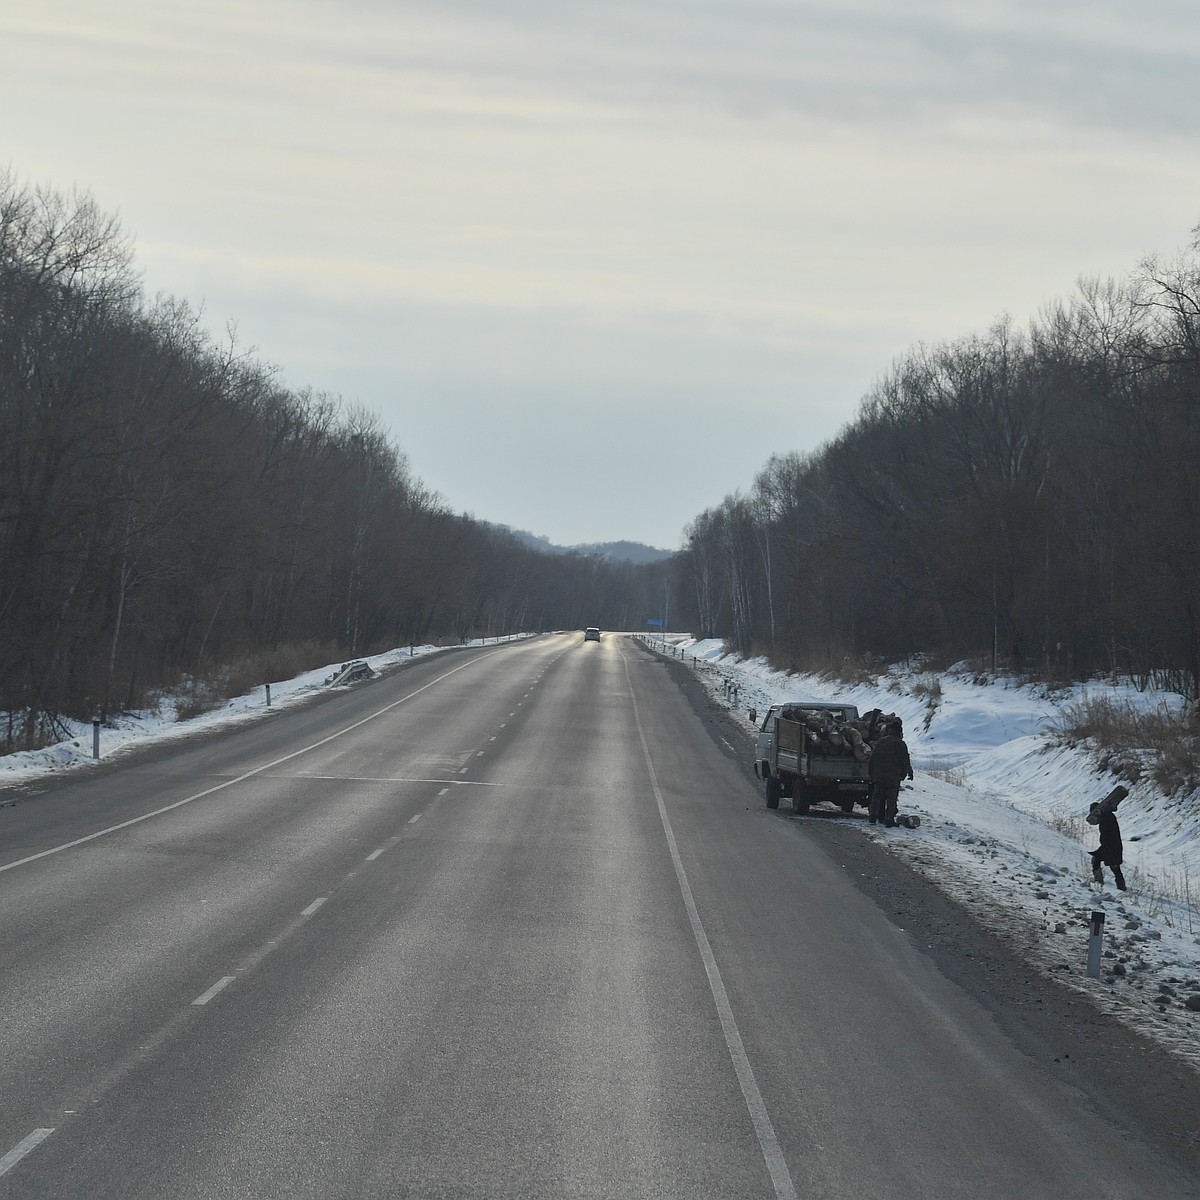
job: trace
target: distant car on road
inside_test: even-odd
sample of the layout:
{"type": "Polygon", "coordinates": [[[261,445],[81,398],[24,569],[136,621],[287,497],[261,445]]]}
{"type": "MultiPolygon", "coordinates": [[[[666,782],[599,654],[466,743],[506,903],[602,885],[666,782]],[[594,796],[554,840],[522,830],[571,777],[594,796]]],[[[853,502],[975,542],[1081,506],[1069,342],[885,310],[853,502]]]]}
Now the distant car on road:
{"type": "Polygon", "coordinates": [[[600,630],[596,627],[587,627],[585,630],[585,641],[600,641],[600,630]]]}

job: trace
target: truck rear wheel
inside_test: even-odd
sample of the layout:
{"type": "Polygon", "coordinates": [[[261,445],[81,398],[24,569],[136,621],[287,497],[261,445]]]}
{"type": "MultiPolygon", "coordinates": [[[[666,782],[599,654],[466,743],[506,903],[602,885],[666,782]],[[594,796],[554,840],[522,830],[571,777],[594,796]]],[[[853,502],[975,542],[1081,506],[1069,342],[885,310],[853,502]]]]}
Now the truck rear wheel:
{"type": "Polygon", "coordinates": [[[780,782],[777,776],[773,775],[767,775],[765,782],[765,794],[766,806],[770,809],[777,809],[779,805],[781,790],[780,782]]]}

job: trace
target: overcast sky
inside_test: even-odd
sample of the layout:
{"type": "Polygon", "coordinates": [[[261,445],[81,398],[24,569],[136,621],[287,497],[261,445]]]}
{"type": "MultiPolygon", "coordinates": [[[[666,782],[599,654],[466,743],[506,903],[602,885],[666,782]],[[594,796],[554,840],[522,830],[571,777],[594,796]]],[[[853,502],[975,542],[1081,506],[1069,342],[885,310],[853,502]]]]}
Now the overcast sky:
{"type": "Polygon", "coordinates": [[[688,520],[751,482],[771,452],[814,449],[853,417],[870,384],[910,347],[984,330],[1003,312],[1022,322],[1085,275],[1128,275],[1146,253],[1179,251],[1200,219],[1200,5],[1194,0],[812,0],[39,0],[36,5],[7,0],[0,9],[0,157],[23,183],[86,189],[132,233],[147,288],[203,303],[208,327],[218,334],[229,320],[288,385],[326,390],[380,414],[420,478],[456,509],[572,544],[626,538],[675,549],[688,520]]]}

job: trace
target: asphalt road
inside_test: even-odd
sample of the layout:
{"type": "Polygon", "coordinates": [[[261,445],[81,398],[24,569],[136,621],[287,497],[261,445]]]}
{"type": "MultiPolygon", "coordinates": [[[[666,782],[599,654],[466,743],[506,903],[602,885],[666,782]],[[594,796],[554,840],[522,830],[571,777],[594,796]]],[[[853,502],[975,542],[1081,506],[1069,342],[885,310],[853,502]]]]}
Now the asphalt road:
{"type": "MultiPolygon", "coordinates": [[[[964,921],[946,909],[938,944],[912,933],[912,879],[886,873],[864,840],[765,811],[740,746],[673,667],[624,637],[569,634],[420,660],[384,678],[236,732],[133,757],[0,810],[0,1197],[214,1200],[253,1197],[929,1197],[1180,1198],[1200,1195],[1195,1145],[1098,1094],[1103,1064],[1075,1077],[1043,1052],[1063,1013],[1002,1002],[961,959],[964,921]]],[[[1143,1088],[1153,1055],[1120,1078],[1143,1088]]],[[[1186,1071],[1163,1083],[1192,1100],[1186,1071]]]]}

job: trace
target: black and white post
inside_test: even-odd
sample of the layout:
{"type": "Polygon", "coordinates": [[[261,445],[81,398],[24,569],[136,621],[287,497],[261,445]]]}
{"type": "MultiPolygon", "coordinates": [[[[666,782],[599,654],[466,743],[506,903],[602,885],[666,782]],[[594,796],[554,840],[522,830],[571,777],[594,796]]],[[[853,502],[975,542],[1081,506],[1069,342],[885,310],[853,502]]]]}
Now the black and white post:
{"type": "Polygon", "coordinates": [[[1103,911],[1094,910],[1091,914],[1087,972],[1087,976],[1098,979],[1100,975],[1101,956],[1105,915],[1103,911]]]}

